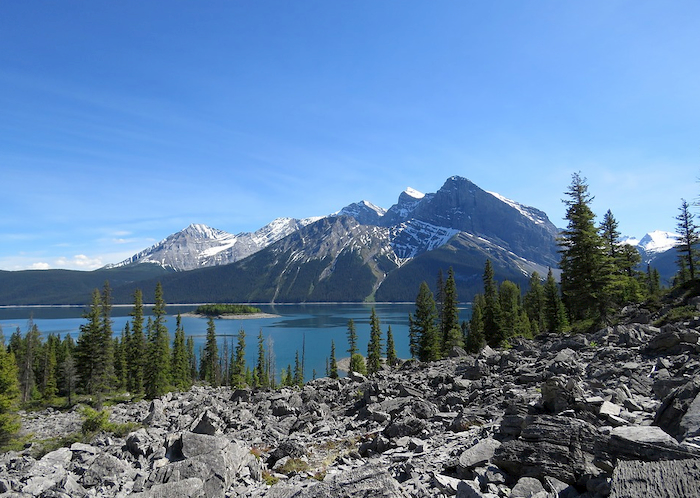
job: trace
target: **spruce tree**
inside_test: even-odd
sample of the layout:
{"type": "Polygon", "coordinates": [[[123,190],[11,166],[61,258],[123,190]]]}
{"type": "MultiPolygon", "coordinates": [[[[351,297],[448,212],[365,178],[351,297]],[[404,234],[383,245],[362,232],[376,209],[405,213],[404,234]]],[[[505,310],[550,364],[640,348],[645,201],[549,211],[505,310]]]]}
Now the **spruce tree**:
{"type": "Polygon", "coordinates": [[[191,336],[187,336],[186,344],[189,379],[189,384],[192,385],[196,380],[198,375],[196,362],[196,358],[194,344],[194,338],[191,336]]]}
{"type": "Polygon", "coordinates": [[[335,345],[332,339],[331,344],[330,360],[329,373],[329,377],[336,380],[339,376],[338,371],[338,367],[336,358],[335,353],[335,345]]]}
{"type": "Polygon", "coordinates": [[[204,350],[201,372],[202,377],[204,381],[215,387],[219,385],[220,379],[218,344],[217,343],[215,323],[212,317],[208,317],[207,325],[206,342],[204,350]]]}
{"type": "Polygon", "coordinates": [[[459,320],[458,299],[455,278],[453,270],[451,266],[448,271],[448,277],[445,283],[443,294],[443,302],[441,320],[441,329],[442,335],[441,339],[442,345],[442,357],[447,356],[453,347],[464,348],[464,343],[459,320]]]}
{"type": "Polygon", "coordinates": [[[387,365],[391,367],[395,366],[398,362],[397,353],[396,354],[395,344],[391,327],[389,324],[387,331],[386,356],[387,365]]]}
{"type": "Polygon", "coordinates": [[[688,203],[682,198],[682,203],[679,209],[680,212],[676,218],[677,222],[677,232],[679,236],[678,242],[676,248],[679,254],[678,258],[680,270],[686,269],[690,280],[695,280],[698,255],[698,251],[697,246],[700,241],[700,234],[697,226],[694,221],[694,214],[690,212],[688,203]]]}
{"type": "Polygon", "coordinates": [[[171,361],[172,384],[175,388],[183,391],[188,389],[191,385],[189,364],[187,356],[185,333],[182,324],[181,316],[178,312],[176,319],[176,327],[173,345],[171,361]]]}
{"type": "Polygon", "coordinates": [[[293,385],[300,387],[302,387],[304,382],[299,352],[300,351],[296,350],[295,355],[295,361],[293,378],[292,379],[293,385]]]}
{"type": "Polygon", "coordinates": [[[550,267],[543,289],[545,297],[545,330],[552,332],[561,333],[568,329],[568,320],[564,305],[561,299],[559,289],[550,267]]]}
{"type": "Polygon", "coordinates": [[[426,282],[422,282],[419,289],[415,304],[415,313],[409,317],[409,328],[411,353],[413,357],[417,357],[422,361],[434,361],[440,359],[442,355],[442,348],[436,305],[433,295],[426,282]]]}
{"type": "Polygon", "coordinates": [[[487,344],[492,347],[499,347],[503,345],[506,338],[502,323],[502,316],[497,287],[494,278],[494,271],[491,261],[487,258],[483,276],[484,291],[483,322],[484,337],[487,344]]]}
{"type": "MultiPolygon", "coordinates": [[[[47,340],[44,352],[44,370],[42,394],[44,399],[50,403],[53,401],[58,392],[57,377],[57,349],[59,341],[58,337],[52,334],[50,334],[47,340]]],[[[1,349],[5,345],[0,345],[1,349]]]]}
{"type": "Polygon", "coordinates": [[[142,290],[136,289],[133,296],[133,308],[130,314],[132,318],[131,333],[128,342],[127,367],[129,372],[127,389],[133,394],[137,395],[144,392],[144,377],[146,342],[143,327],[144,323],[142,290]]]}
{"type": "MultiPolygon", "coordinates": [[[[258,383],[258,387],[267,388],[269,387],[268,370],[266,366],[266,357],[264,345],[264,340],[263,336],[262,329],[260,329],[258,337],[258,356],[257,360],[256,369],[259,385],[258,383]]],[[[302,373],[303,376],[303,370],[302,373]]]]}
{"type": "Polygon", "coordinates": [[[114,345],[114,360],[115,376],[117,380],[116,385],[117,389],[127,389],[128,381],[127,349],[129,344],[130,336],[130,331],[129,322],[127,321],[123,330],[120,338],[115,338],[114,345]]]}
{"type": "Polygon", "coordinates": [[[245,331],[241,328],[238,333],[237,340],[237,344],[235,350],[235,357],[231,367],[231,383],[232,387],[240,388],[245,386],[246,381],[245,374],[246,369],[245,358],[245,331]]]}
{"type": "Polygon", "coordinates": [[[520,308],[519,304],[520,290],[516,284],[508,280],[504,280],[499,287],[499,303],[501,311],[501,325],[503,332],[503,338],[506,340],[511,337],[522,335],[522,325],[520,321],[520,308]]]}
{"type": "Polygon", "coordinates": [[[17,412],[19,397],[18,370],[14,354],[7,351],[3,339],[0,333],[0,447],[5,446],[12,438],[20,428],[20,421],[17,412]]]}
{"type": "Polygon", "coordinates": [[[99,290],[95,289],[92,294],[92,301],[89,309],[83,316],[87,321],[87,323],[80,325],[80,333],[76,347],[76,359],[78,375],[81,381],[81,385],[84,391],[88,394],[96,394],[103,386],[101,378],[104,370],[101,364],[102,356],[100,349],[102,339],[101,328],[101,295],[99,290]]]}
{"type": "Polygon", "coordinates": [[[353,360],[358,353],[357,340],[357,335],[354,320],[350,319],[347,325],[347,334],[348,342],[349,346],[347,350],[350,356],[349,371],[350,373],[356,370],[355,365],[353,360]]]}
{"type": "Polygon", "coordinates": [[[155,293],[155,301],[153,311],[154,316],[148,335],[147,355],[148,361],[144,370],[146,390],[146,398],[153,399],[163,395],[170,389],[170,340],[169,333],[165,324],[165,302],[161,283],[157,282],[155,293]]]}
{"type": "Polygon", "coordinates": [[[532,333],[536,334],[541,331],[545,331],[545,306],[544,289],[541,282],[541,278],[538,272],[534,271],[531,276],[528,290],[523,298],[523,306],[531,325],[532,333]]]}
{"type": "Polygon", "coordinates": [[[100,386],[99,392],[104,393],[109,392],[116,385],[113,332],[111,315],[112,305],[112,300],[111,289],[109,281],[105,281],[101,295],[101,304],[100,308],[101,318],[101,325],[99,351],[100,357],[99,364],[100,372],[99,376],[100,386]]]}
{"type": "Polygon", "coordinates": [[[576,173],[572,177],[572,182],[566,194],[568,198],[563,201],[567,207],[566,216],[568,224],[558,241],[561,256],[560,265],[562,270],[561,287],[564,303],[574,321],[588,321],[592,325],[605,319],[605,307],[608,297],[606,293],[609,271],[603,241],[594,223],[595,216],[590,207],[593,197],[589,195],[586,180],[576,173]]]}
{"type": "Polygon", "coordinates": [[[381,353],[382,345],[380,324],[374,308],[372,308],[370,320],[370,338],[367,351],[367,371],[369,375],[373,375],[381,370],[381,353]]]}

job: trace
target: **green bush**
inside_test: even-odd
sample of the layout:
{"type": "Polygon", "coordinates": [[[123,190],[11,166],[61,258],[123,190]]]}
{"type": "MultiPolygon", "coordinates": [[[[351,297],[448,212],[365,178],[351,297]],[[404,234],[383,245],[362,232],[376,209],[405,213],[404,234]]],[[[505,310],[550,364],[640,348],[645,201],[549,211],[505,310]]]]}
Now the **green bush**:
{"type": "Polygon", "coordinates": [[[672,309],[653,324],[656,326],[661,326],[666,324],[680,321],[684,321],[691,320],[699,314],[697,308],[694,306],[681,306],[672,309]]]}
{"type": "Polygon", "coordinates": [[[81,428],[82,433],[86,435],[106,430],[107,426],[108,426],[109,412],[105,410],[98,411],[87,406],[82,409],[83,421],[81,428]]]}

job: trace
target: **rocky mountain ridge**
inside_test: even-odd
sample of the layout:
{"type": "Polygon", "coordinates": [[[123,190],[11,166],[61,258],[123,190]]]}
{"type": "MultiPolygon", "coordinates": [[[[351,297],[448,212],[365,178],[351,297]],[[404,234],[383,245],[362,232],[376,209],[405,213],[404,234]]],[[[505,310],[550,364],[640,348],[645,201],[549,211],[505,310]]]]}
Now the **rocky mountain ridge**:
{"type": "MultiPolygon", "coordinates": [[[[362,225],[392,228],[388,233],[391,245],[397,247],[397,258],[403,260],[412,258],[428,250],[432,250],[448,242],[450,235],[465,232],[496,242],[527,258],[532,258],[539,263],[556,264],[556,257],[552,242],[558,231],[544,213],[534,208],[522,205],[493,193],[485,192],[465,178],[455,176],[449,178],[437,193],[425,195],[411,188],[401,193],[397,203],[387,210],[376,206],[368,201],[361,201],[345,207],[329,217],[349,216],[362,225]],[[534,228],[517,219],[519,215],[542,228],[542,235],[539,239],[523,233],[534,228]],[[529,239],[526,244],[513,241],[519,237],[529,239]],[[407,237],[404,232],[408,229],[411,235],[407,237]],[[538,249],[528,247],[540,244],[538,249]]],[[[194,224],[112,267],[118,267],[138,263],[154,263],[181,271],[204,267],[234,263],[259,251],[323,217],[301,219],[279,218],[254,233],[232,234],[200,224],[194,224]]]]}
{"type": "MultiPolygon", "coordinates": [[[[700,318],[657,328],[649,324],[650,312],[629,307],[621,324],[584,336],[543,335],[534,340],[516,340],[508,350],[484,349],[474,357],[455,349],[450,359],[432,363],[408,362],[370,378],[355,374],[340,379],[318,378],[298,390],[259,391],[198,387],[148,402],[113,406],[111,416],[114,422],[137,421],[144,426],[123,438],[103,434],[90,441],[55,450],[36,460],[29,449],[0,456],[0,489],[10,496],[268,497],[272,498],[373,497],[546,498],[553,497],[618,498],[651,495],[661,497],[688,497],[700,494],[700,318]]],[[[25,428],[39,439],[77,430],[81,419],[75,410],[64,413],[52,411],[24,415],[25,428]]]]}

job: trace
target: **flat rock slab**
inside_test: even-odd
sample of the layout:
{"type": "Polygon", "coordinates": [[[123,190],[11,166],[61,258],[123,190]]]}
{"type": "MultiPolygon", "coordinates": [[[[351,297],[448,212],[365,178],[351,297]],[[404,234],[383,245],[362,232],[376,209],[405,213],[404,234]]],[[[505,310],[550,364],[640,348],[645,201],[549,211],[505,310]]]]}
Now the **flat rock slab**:
{"type": "Polygon", "coordinates": [[[479,442],[475,445],[469,448],[462,453],[459,459],[459,466],[463,469],[469,469],[483,464],[491,460],[496,449],[501,446],[500,442],[492,438],[488,438],[479,442]]]}
{"type": "Polygon", "coordinates": [[[656,498],[683,498],[700,496],[700,459],[680,460],[651,462],[631,461],[620,461],[614,471],[612,480],[610,498],[635,498],[649,496],[656,498]]]}

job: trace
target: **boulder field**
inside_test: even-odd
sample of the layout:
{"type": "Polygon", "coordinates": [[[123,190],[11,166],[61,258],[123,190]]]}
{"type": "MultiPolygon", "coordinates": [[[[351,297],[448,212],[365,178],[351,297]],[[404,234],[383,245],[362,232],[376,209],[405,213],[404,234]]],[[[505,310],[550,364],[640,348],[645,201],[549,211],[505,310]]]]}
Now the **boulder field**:
{"type": "MultiPolygon", "coordinates": [[[[386,369],[370,378],[355,374],[340,379],[320,378],[307,383],[302,389],[258,390],[199,387],[146,402],[120,404],[110,408],[112,422],[138,422],[140,427],[123,438],[101,433],[88,444],[78,442],[34,459],[32,449],[0,455],[0,492],[4,496],[79,497],[253,497],[257,498],[388,497],[530,498],[635,497],[653,494],[654,498],[700,496],[700,333],[695,322],[656,327],[643,323],[629,323],[578,336],[542,335],[533,340],[516,339],[508,349],[496,350],[487,347],[474,356],[455,349],[450,358],[430,364],[407,360],[395,369],[386,369]]],[[[23,415],[24,428],[38,439],[79,431],[80,419],[77,409],[69,412],[47,411],[23,415]]]]}

